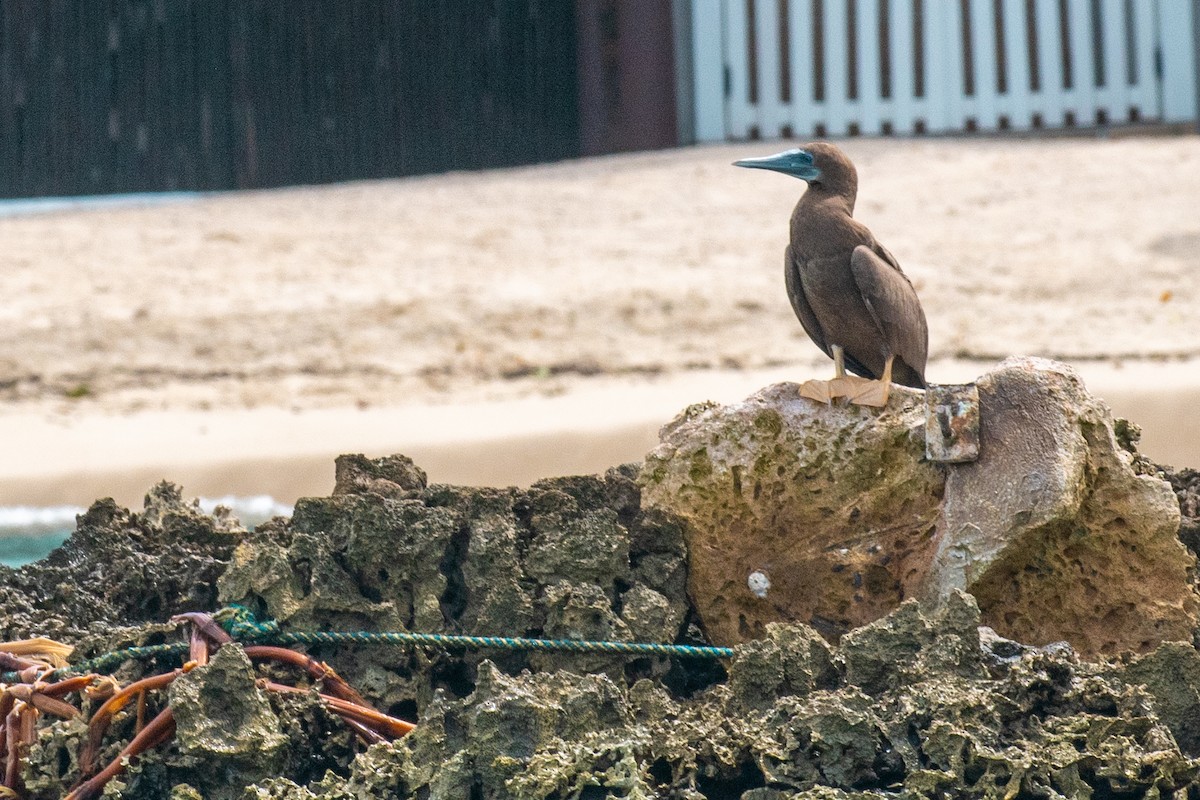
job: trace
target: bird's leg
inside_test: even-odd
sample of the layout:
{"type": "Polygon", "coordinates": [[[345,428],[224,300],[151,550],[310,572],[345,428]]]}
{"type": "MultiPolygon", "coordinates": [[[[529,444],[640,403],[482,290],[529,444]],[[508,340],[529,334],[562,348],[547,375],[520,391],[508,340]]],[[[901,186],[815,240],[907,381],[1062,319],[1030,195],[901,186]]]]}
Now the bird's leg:
{"type": "Polygon", "coordinates": [[[855,375],[846,374],[844,363],[844,351],[842,347],[833,344],[836,376],[829,383],[829,390],[832,398],[842,397],[852,398],[859,394],[870,381],[855,375]]]}
{"type": "Polygon", "coordinates": [[[853,398],[864,391],[868,385],[876,382],[846,373],[844,363],[844,349],[838,345],[831,345],[835,368],[835,377],[827,381],[810,380],[801,385],[799,392],[801,396],[831,405],[833,400],[840,397],[853,398]]]}
{"type": "Polygon", "coordinates": [[[831,346],[835,367],[835,377],[829,381],[813,380],[806,381],[800,386],[799,394],[803,397],[828,404],[836,397],[847,396],[840,382],[845,378],[844,359],[844,352],[841,346],[835,344],[831,346]]]}
{"type": "Polygon", "coordinates": [[[882,376],[879,380],[869,382],[858,391],[849,397],[852,404],[881,408],[886,406],[890,396],[890,392],[894,355],[888,354],[882,376]]]}

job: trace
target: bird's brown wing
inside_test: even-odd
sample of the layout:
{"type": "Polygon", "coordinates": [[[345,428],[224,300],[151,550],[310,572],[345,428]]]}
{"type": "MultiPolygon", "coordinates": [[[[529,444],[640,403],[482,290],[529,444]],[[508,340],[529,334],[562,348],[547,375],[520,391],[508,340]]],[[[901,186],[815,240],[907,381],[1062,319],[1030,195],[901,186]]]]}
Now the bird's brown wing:
{"type": "MultiPolygon", "coordinates": [[[[915,374],[920,386],[924,386],[924,371],[927,359],[928,341],[927,323],[915,289],[888,252],[879,246],[886,258],[868,246],[860,245],[853,250],[850,262],[852,274],[865,304],[871,313],[890,352],[903,361],[915,374]]],[[[897,382],[912,383],[896,375],[897,382]]]]}
{"type": "Polygon", "coordinates": [[[826,340],[825,335],[810,305],[804,292],[800,277],[799,266],[795,260],[790,244],[785,251],[785,277],[786,291],[794,311],[802,326],[812,340],[826,355],[833,357],[832,351],[826,340]]]}

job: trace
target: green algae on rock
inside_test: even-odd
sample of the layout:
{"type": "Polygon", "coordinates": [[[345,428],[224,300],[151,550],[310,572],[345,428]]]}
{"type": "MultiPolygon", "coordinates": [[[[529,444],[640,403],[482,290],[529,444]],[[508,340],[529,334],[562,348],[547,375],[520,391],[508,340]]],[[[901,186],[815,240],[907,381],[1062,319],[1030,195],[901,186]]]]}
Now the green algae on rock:
{"type": "Polygon", "coordinates": [[[921,393],[897,386],[890,407],[881,411],[855,406],[827,406],[799,397],[795,384],[777,384],[733,406],[692,406],[660,432],[661,445],[648,455],[641,477],[646,505],[677,514],[687,522],[690,595],[707,633],[716,643],[725,645],[760,637],[769,621],[804,621],[832,638],[885,614],[913,592],[932,560],[944,477],[938,466],[923,461],[925,405],[921,393]],[[746,586],[751,574],[767,582],[768,588],[757,594],[746,586]]]}

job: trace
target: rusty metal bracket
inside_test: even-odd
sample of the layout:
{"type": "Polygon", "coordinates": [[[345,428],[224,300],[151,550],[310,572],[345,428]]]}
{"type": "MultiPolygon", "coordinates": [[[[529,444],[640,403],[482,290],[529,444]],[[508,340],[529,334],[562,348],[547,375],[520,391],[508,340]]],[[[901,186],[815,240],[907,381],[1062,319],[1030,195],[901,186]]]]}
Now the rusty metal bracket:
{"type": "Polygon", "coordinates": [[[941,463],[962,463],[977,460],[980,450],[980,412],[977,386],[973,384],[930,385],[926,392],[927,413],[926,418],[926,457],[931,461],[941,463]]]}

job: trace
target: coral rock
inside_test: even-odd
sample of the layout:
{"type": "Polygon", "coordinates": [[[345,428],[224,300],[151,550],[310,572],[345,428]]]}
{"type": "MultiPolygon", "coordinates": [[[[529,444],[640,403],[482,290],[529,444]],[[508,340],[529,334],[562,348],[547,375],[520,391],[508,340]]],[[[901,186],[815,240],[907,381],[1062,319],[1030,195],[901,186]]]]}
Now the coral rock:
{"type": "Polygon", "coordinates": [[[1162,645],[1157,650],[1134,661],[1118,675],[1128,683],[1144,685],[1153,697],[1156,711],[1170,729],[1180,749],[1192,757],[1200,756],[1200,654],[1190,643],[1170,642],[1162,645]]]}
{"type": "Polygon", "coordinates": [[[1178,540],[1179,507],[1169,485],[1156,476],[1140,474],[1133,455],[1118,440],[1108,408],[1088,394],[1071,368],[1041,359],[1010,359],[979,380],[981,457],[972,463],[935,465],[922,458],[925,409],[918,392],[897,386],[890,407],[879,411],[852,406],[819,404],[798,397],[795,384],[777,384],[727,408],[708,403],[690,408],[660,432],[661,445],[649,454],[641,476],[644,504],[683,517],[689,550],[689,592],[708,635],[717,643],[730,644],[762,636],[769,621],[805,622],[832,639],[879,617],[913,597],[936,602],[961,588],[977,598],[984,622],[1001,635],[1037,645],[1065,639],[1083,656],[1150,650],[1163,641],[1190,638],[1200,606],[1188,574],[1196,562],[1178,540]]]}
{"type": "Polygon", "coordinates": [[[171,685],[169,693],[176,724],[176,736],[181,753],[196,764],[198,777],[207,777],[204,787],[206,797],[235,796],[248,777],[256,773],[263,778],[277,774],[282,766],[288,739],[281,733],[279,719],[272,710],[264,690],[257,686],[255,672],[244,651],[235,643],[221,648],[207,665],[198,667],[176,679],[171,685]],[[221,776],[231,772],[230,765],[236,765],[239,772],[238,782],[226,788],[221,776]]]}
{"type": "MultiPolygon", "coordinates": [[[[1067,647],[1028,648],[994,677],[981,670],[976,608],[968,596],[955,593],[937,610],[911,603],[831,647],[805,625],[771,625],[766,639],[736,646],[728,683],[690,698],[675,698],[648,679],[627,688],[603,675],[576,675],[566,671],[508,676],[486,661],[480,665],[478,687],[461,700],[440,693],[425,709],[416,731],[391,744],[371,748],[353,763],[349,777],[332,776],[312,790],[323,800],[375,797],[473,797],[487,800],[609,797],[768,800],[785,797],[916,800],[920,798],[1187,796],[1197,788],[1200,764],[1181,753],[1145,690],[1122,679],[1111,666],[1079,663],[1067,647]]],[[[304,800],[298,787],[274,781],[253,797],[304,800]]],[[[1194,694],[1198,673],[1189,669],[1180,676],[1194,694]]]]}
{"type": "Polygon", "coordinates": [[[882,412],[857,406],[827,406],[799,397],[795,383],[772,385],[734,406],[695,405],[661,431],[662,444],[648,455],[641,477],[644,503],[684,517],[689,554],[689,594],[711,640],[724,645],[762,637],[769,621],[801,621],[833,637],[885,615],[919,590],[934,556],[944,477],[940,468],[924,461],[925,402],[920,392],[896,386],[890,406],[882,412]],[[754,580],[767,585],[757,593],[748,583],[754,580]]]}
{"type": "MultiPolygon", "coordinates": [[[[634,467],[610,469],[605,476],[550,478],[524,490],[433,485],[408,493],[387,491],[379,484],[325,498],[299,499],[291,521],[267,523],[245,538],[219,582],[221,602],[239,603],[291,630],[411,630],[426,633],[464,633],[487,636],[607,639],[674,642],[687,625],[686,558],[681,522],[660,512],[642,512],[634,467]]],[[[473,688],[474,666],[484,658],[481,652],[397,647],[385,671],[352,647],[328,655],[338,672],[357,686],[374,687],[387,705],[427,700],[437,688],[448,688],[460,696],[473,688]]],[[[598,653],[563,654],[497,650],[486,654],[508,672],[564,666],[634,679],[669,672],[673,661],[664,657],[643,658],[630,668],[628,658],[598,653]]],[[[338,460],[343,473],[384,476],[396,487],[403,475],[420,473],[404,456],[367,461],[348,456],[338,460]]]]}
{"type": "Polygon", "coordinates": [[[1156,477],[1134,473],[1131,455],[1117,443],[1110,410],[1087,392],[1077,374],[1067,366],[1040,359],[1009,359],[978,381],[981,405],[981,455],[978,461],[949,468],[937,559],[926,596],[941,596],[952,588],[964,588],[978,599],[984,622],[1006,637],[1037,645],[1065,639],[1082,655],[1148,651],[1164,641],[1190,639],[1200,607],[1188,576],[1196,561],[1179,542],[1180,508],[1169,484],[1156,477]]]}
{"type": "Polygon", "coordinates": [[[372,460],[361,454],[339,456],[335,461],[335,482],[334,495],[370,493],[385,497],[402,498],[424,490],[427,485],[426,473],[409,458],[399,454],[372,460]]]}

